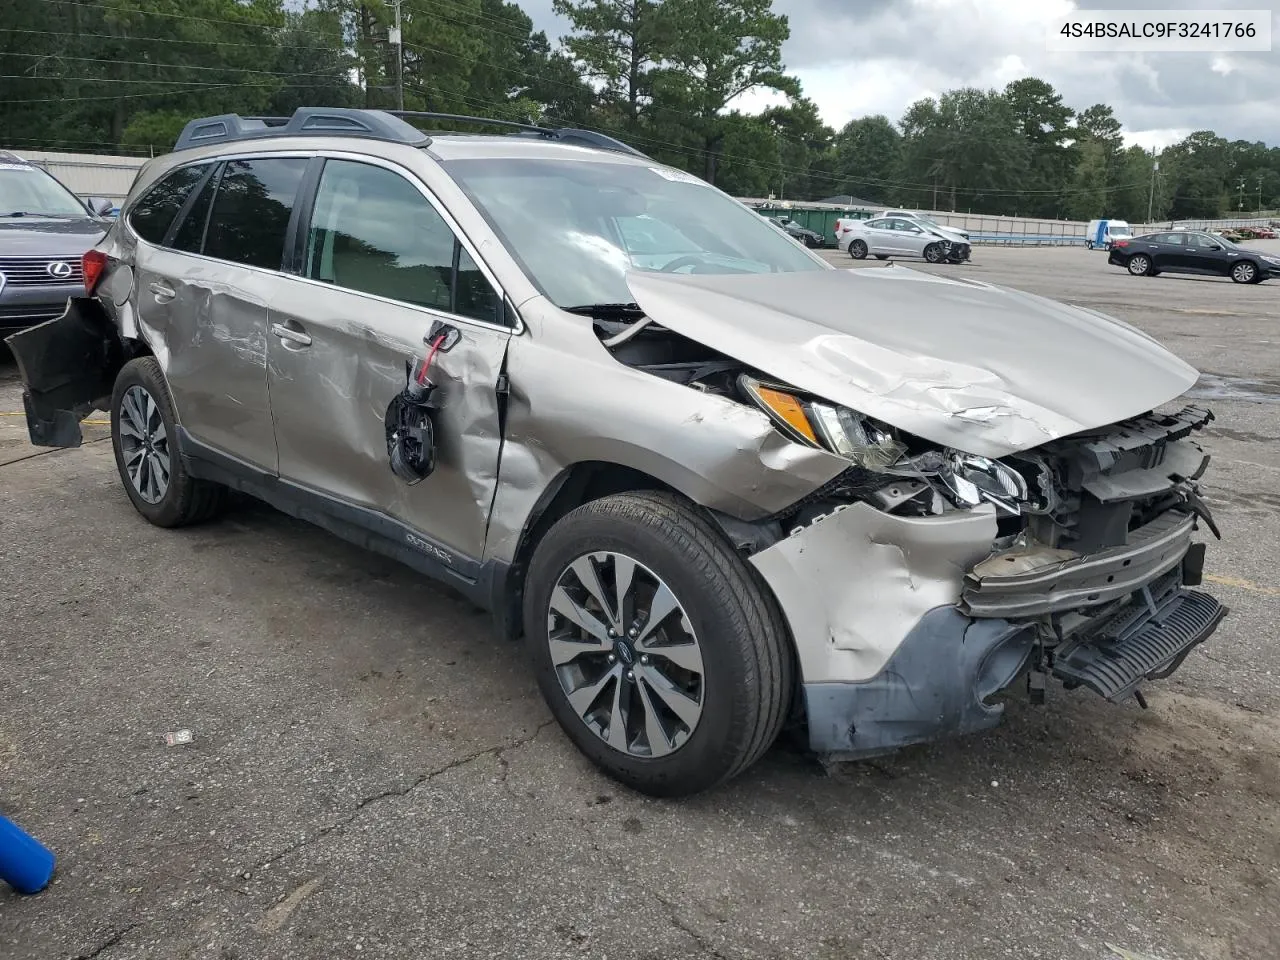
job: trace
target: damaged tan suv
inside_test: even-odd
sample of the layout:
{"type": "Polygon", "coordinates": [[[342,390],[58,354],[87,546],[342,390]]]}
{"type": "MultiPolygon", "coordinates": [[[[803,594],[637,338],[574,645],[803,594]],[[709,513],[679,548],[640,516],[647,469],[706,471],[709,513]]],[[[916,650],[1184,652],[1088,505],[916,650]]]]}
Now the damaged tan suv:
{"type": "Polygon", "coordinates": [[[1214,528],[1196,487],[1209,459],[1191,438],[1212,416],[1199,408],[1154,412],[1193,385],[1197,373],[1140,331],[1101,314],[973,281],[934,278],[905,268],[836,270],[716,189],[595,132],[513,126],[468,135],[464,118],[311,108],[279,121],[223,116],[190,122],[172,153],[143,168],[114,228],[83,260],[89,298],[71,300],[64,316],[9,339],[24,378],[32,442],[74,447],[89,410],[108,409],[123,488],[148,521],[170,527],[214,518],[228,489],[241,490],[442,580],[492,611],[502,634],[525,637],[540,686],[563,731],[606,773],[648,794],[686,795],[747,769],[789,724],[805,730],[813,752],[847,759],[996,725],[1003,711],[995,695],[1024,681],[1039,700],[1050,676],[1118,701],[1171,672],[1218,626],[1226,609],[1198,590],[1205,547],[1192,541],[1198,522],[1214,528]]]}

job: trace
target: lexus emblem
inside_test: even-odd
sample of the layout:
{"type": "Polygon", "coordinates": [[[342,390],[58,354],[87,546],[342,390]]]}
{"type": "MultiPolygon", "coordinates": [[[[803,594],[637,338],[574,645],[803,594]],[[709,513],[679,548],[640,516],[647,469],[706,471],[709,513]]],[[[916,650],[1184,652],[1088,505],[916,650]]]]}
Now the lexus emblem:
{"type": "Polygon", "coordinates": [[[67,279],[71,277],[73,273],[73,268],[70,263],[63,261],[56,261],[46,264],[46,272],[52,277],[59,279],[67,279]]]}

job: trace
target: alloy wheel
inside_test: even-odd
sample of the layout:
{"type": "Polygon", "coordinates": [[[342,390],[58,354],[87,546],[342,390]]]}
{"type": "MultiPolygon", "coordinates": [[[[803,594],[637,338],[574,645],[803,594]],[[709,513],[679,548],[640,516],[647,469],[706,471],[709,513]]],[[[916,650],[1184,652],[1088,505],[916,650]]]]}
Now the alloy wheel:
{"type": "Polygon", "coordinates": [[[1150,260],[1145,256],[1140,254],[1131,258],[1128,265],[1129,272],[1134,275],[1143,276],[1150,270],[1150,260]]]}
{"type": "Polygon", "coordinates": [[[144,387],[135,384],[127,389],[122,398],[118,413],[119,439],[125,470],[135,490],[144,501],[154,504],[162,500],[168,489],[171,472],[171,455],[167,433],[159,408],[151,394],[144,387]]]}
{"type": "Polygon", "coordinates": [[[548,608],[548,638],[552,663],[568,703],[582,722],[611,748],[633,757],[658,758],[674,752],[686,744],[701,719],[705,693],[702,648],[688,617],[671,588],[649,568],[623,553],[604,551],[582,555],[566,566],[556,581],[548,608]]]}
{"type": "Polygon", "coordinates": [[[1241,283],[1247,283],[1252,282],[1256,274],[1256,269],[1252,263],[1242,262],[1235,265],[1232,269],[1232,275],[1234,280],[1241,283]]]}

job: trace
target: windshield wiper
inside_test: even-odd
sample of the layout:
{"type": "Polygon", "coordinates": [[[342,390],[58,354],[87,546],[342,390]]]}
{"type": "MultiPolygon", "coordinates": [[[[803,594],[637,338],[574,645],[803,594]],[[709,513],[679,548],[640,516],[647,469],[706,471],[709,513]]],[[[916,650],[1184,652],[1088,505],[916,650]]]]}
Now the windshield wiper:
{"type": "Polygon", "coordinates": [[[563,308],[568,312],[598,318],[637,318],[645,316],[645,312],[637,303],[629,302],[625,303],[604,303],[580,305],[563,308]]]}

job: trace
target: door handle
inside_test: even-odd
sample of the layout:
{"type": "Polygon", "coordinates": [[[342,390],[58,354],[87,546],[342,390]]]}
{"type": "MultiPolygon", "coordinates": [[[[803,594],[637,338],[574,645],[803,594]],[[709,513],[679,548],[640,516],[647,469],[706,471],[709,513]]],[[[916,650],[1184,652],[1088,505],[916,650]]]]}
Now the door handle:
{"type": "Polygon", "coordinates": [[[155,297],[158,302],[166,302],[176,298],[176,291],[168,285],[159,281],[153,281],[149,286],[149,290],[155,297]]]}
{"type": "Polygon", "coordinates": [[[293,329],[290,327],[280,323],[273,323],[271,326],[271,333],[283,341],[291,343],[300,346],[309,346],[312,342],[311,336],[302,331],[293,329]]]}

